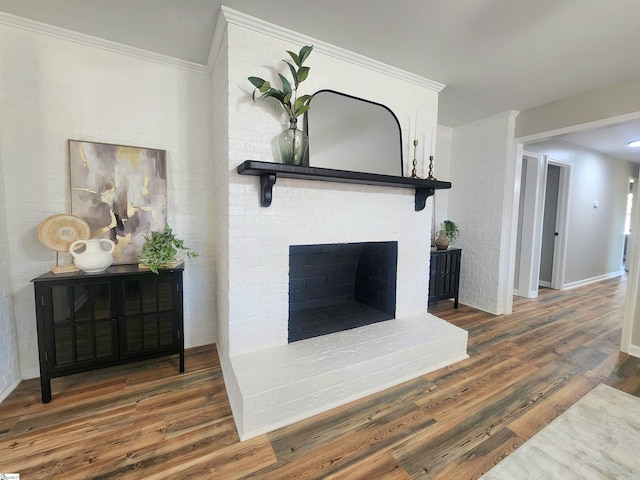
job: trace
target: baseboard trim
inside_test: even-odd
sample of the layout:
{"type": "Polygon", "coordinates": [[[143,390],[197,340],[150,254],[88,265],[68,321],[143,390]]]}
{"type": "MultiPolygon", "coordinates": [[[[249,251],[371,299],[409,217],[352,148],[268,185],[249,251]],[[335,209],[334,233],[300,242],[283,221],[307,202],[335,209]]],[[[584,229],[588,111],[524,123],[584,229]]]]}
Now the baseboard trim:
{"type": "Polygon", "coordinates": [[[514,288],[513,295],[518,296],[525,298],[533,299],[538,297],[538,292],[537,290],[531,291],[527,293],[526,292],[521,294],[519,290],[514,288]]]}
{"type": "Polygon", "coordinates": [[[11,384],[5,389],[1,392],[0,393],[0,403],[2,403],[18,386],[21,382],[22,381],[18,379],[11,384]]]}
{"type": "Polygon", "coordinates": [[[563,290],[567,290],[587,285],[601,281],[613,278],[618,277],[624,274],[624,270],[622,269],[618,271],[590,278],[564,284],[561,289],[563,290]]]}
{"type": "Polygon", "coordinates": [[[627,353],[631,356],[638,358],[640,358],[640,346],[635,345],[631,345],[629,346],[629,350],[627,353]]]}

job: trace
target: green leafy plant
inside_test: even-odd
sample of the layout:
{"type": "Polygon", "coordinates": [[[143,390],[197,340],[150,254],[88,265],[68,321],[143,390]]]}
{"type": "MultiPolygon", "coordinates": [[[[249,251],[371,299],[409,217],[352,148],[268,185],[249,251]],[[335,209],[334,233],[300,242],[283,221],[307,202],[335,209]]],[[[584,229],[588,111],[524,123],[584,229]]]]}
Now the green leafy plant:
{"type": "Polygon", "coordinates": [[[152,232],[144,237],[146,241],[141,250],[140,259],[141,263],[146,266],[154,273],[158,274],[158,269],[166,265],[168,265],[177,261],[176,255],[180,252],[184,253],[190,259],[199,256],[196,252],[185,246],[183,240],[178,239],[168,224],[166,224],[163,232],[152,232]]]}
{"type": "Polygon", "coordinates": [[[288,65],[293,78],[293,84],[283,75],[279,73],[279,77],[282,84],[282,89],[273,88],[270,82],[259,77],[248,77],[248,80],[253,84],[255,88],[252,95],[254,102],[256,101],[256,91],[261,93],[259,99],[270,98],[276,99],[282,106],[289,117],[290,122],[296,123],[299,116],[309,110],[309,100],[313,97],[310,95],[297,96],[298,87],[308,76],[310,68],[304,65],[314,46],[303,46],[298,54],[291,51],[287,51],[294,63],[284,60],[288,65]]]}
{"type": "Polygon", "coordinates": [[[457,239],[459,238],[460,232],[458,225],[454,222],[450,220],[446,220],[443,222],[445,230],[445,234],[449,240],[450,244],[454,244],[457,239]]]}

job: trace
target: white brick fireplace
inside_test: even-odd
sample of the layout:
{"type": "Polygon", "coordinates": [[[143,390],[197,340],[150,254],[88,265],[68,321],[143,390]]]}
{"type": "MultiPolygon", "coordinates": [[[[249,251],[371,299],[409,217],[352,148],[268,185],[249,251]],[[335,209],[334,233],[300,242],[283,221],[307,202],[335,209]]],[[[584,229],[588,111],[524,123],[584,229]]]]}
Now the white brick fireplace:
{"type": "MultiPolygon", "coordinates": [[[[307,62],[312,69],[304,92],[330,88],[388,105],[408,130],[429,144],[436,123],[438,90],[443,87],[288,31],[225,9],[227,28],[219,43],[214,80],[214,112],[227,111],[230,129],[217,131],[216,156],[221,175],[215,181],[218,203],[214,210],[218,220],[217,259],[218,346],[227,390],[240,436],[243,440],[272,430],[466,358],[467,332],[426,313],[432,200],[422,212],[414,211],[414,193],[409,189],[287,179],[278,179],[273,189],[273,204],[267,208],[259,206],[259,177],[237,175],[236,167],[245,160],[273,161],[273,138],[283,129],[274,106],[251,103],[248,75],[273,76],[270,66],[280,66],[285,50],[297,50],[306,43],[317,46],[307,62]],[[296,245],[397,241],[396,319],[288,344],[288,300],[289,246],[296,245]],[[229,88],[226,97],[220,89],[229,88]]],[[[409,146],[409,137],[405,136],[402,144],[409,146]]],[[[405,170],[409,163],[405,150],[405,170]]]]}

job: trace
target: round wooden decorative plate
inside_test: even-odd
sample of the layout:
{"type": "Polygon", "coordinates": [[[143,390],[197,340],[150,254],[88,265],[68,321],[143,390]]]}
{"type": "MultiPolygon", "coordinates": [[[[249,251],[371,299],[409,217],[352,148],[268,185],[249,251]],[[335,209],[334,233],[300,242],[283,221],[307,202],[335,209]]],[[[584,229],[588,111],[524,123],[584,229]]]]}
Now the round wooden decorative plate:
{"type": "Polygon", "coordinates": [[[77,240],[87,240],[90,236],[91,231],[87,222],[83,218],[68,214],[57,214],[49,217],[42,221],[38,228],[38,237],[41,243],[46,247],[52,250],[60,252],[68,252],[70,245],[77,240]]]}

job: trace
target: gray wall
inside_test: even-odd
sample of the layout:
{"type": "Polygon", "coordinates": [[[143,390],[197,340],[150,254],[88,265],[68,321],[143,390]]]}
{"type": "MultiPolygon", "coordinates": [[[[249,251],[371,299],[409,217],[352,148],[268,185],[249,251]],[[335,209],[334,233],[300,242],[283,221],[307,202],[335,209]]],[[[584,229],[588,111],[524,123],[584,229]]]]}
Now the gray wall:
{"type": "Polygon", "coordinates": [[[622,268],[622,261],[626,199],[629,177],[637,177],[639,167],[627,161],[612,158],[567,142],[556,140],[526,145],[525,149],[547,155],[550,158],[571,165],[571,175],[569,191],[567,253],[566,258],[565,285],[569,286],[573,283],[579,283],[620,272],[622,268]],[[598,208],[594,208],[594,201],[599,202],[598,208]]]}
{"type": "Polygon", "coordinates": [[[605,120],[611,118],[631,115],[637,118],[640,111],[640,77],[631,80],[546,104],[520,112],[517,119],[515,133],[516,138],[525,137],[561,129],[570,129],[576,126],[605,120]]]}

